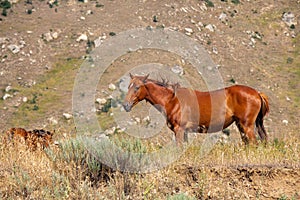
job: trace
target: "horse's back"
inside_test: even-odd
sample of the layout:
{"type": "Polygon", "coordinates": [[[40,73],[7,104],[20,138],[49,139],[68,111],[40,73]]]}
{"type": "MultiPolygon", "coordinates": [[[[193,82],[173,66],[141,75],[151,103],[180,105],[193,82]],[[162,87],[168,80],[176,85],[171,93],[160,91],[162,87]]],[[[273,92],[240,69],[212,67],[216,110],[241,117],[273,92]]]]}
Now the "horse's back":
{"type": "Polygon", "coordinates": [[[261,99],[258,91],[250,87],[242,85],[235,85],[233,86],[228,87],[225,89],[226,91],[227,107],[231,109],[234,115],[238,117],[244,117],[247,115],[253,115],[257,116],[261,106],[261,99]]]}

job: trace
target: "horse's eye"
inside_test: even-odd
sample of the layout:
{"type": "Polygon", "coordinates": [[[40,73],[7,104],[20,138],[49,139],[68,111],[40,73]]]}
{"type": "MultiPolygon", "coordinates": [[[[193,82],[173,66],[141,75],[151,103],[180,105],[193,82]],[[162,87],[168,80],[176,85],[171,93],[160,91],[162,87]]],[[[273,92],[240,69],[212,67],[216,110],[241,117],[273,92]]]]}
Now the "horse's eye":
{"type": "Polygon", "coordinates": [[[138,91],[140,88],[140,86],[135,86],[134,90],[135,88],[135,91],[138,91]]]}

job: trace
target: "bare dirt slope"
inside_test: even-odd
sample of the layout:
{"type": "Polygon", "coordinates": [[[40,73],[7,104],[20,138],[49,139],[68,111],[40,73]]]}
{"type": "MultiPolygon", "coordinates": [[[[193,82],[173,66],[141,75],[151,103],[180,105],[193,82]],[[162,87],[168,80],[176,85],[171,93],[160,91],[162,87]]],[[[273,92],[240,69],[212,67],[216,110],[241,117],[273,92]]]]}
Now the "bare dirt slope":
{"type": "MultiPolygon", "coordinates": [[[[119,0],[89,1],[85,3],[81,1],[72,0],[68,1],[32,1],[28,0],[15,3],[7,10],[7,16],[0,16],[0,97],[6,97],[0,100],[0,130],[3,131],[12,126],[39,127],[50,126],[49,118],[56,118],[58,122],[57,128],[65,129],[72,125],[63,121],[62,114],[72,110],[71,103],[73,81],[82,61],[81,59],[90,50],[94,48],[92,43],[100,37],[104,40],[129,29],[151,27],[169,27],[185,34],[199,42],[210,54],[215,63],[219,66],[219,70],[226,85],[236,83],[248,85],[264,92],[269,96],[271,112],[266,120],[266,125],[271,139],[293,137],[298,144],[299,140],[300,94],[300,34],[300,2],[295,0],[264,0],[256,1],[242,0],[238,1],[224,0],[201,1],[203,0],[169,1],[142,0],[136,1],[119,0]],[[32,102],[32,110],[30,114],[25,121],[20,113],[24,112],[24,106],[28,101],[32,102]],[[290,12],[295,16],[290,18],[291,24],[287,24],[282,18],[284,13],[290,12]],[[34,111],[39,109],[33,105],[36,98],[40,101],[38,119],[34,111]],[[46,99],[44,95],[45,91],[56,94],[55,98],[46,99]],[[70,66],[65,70],[64,65],[70,66]]],[[[277,198],[284,193],[291,196],[297,193],[295,188],[300,188],[298,167],[289,170],[273,168],[271,174],[263,174],[262,169],[258,168],[236,169],[218,169],[209,177],[214,180],[219,179],[219,185],[236,184],[235,186],[227,185],[230,190],[234,190],[242,183],[253,199],[259,191],[265,194],[264,198],[277,198]],[[265,191],[273,191],[272,196],[268,196],[265,191]],[[282,186],[284,191],[278,193],[282,186]]],[[[166,64],[173,59],[157,56],[157,60],[166,64]]],[[[186,168],[178,173],[199,173],[199,169],[193,169],[189,172],[186,168]]],[[[141,56],[133,54],[127,56],[125,60],[141,58],[141,56]]],[[[115,81],[120,78],[108,73],[109,81],[115,81]]],[[[131,62],[120,62],[113,67],[121,67],[131,62]]]]}

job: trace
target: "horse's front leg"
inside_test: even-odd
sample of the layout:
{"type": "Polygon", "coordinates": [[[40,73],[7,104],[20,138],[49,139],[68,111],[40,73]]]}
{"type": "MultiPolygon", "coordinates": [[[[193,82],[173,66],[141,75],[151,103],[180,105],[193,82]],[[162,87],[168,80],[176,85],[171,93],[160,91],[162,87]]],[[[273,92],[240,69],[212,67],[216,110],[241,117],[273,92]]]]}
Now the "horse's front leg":
{"type": "Polygon", "coordinates": [[[187,137],[186,137],[185,133],[185,129],[181,127],[178,125],[174,127],[174,130],[176,142],[178,146],[181,146],[187,137]]]}

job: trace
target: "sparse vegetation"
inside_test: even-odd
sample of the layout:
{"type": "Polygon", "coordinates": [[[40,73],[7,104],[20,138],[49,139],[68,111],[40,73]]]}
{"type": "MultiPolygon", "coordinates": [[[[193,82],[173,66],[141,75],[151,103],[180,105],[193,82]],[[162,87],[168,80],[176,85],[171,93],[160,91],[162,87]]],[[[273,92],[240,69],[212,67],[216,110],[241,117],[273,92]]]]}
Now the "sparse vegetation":
{"type": "Polygon", "coordinates": [[[2,8],[2,13],[0,13],[4,16],[7,16],[7,10],[11,8],[12,5],[11,5],[10,1],[6,0],[0,0],[0,8],[2,8]]]}
{"type": "MultiPolygon", "coordinates": [[[[55,0],[34,2],[34,10],[29,8],[33,8],[31,0],[20,2],[14,8],[9,0],[0,0],[1,15],[11,15],[16,17],[2,17],[0,34],[2,48],[0,76],[0,108],[2,132],[5,128],[18,126],[32,129],[46,126],[51,130],[55,130],[54,138],[59,144],[43,151],[31,151],[21,143],[6,143],[0,133],[0,199],[168,199],[172,200],[181,199],[299,199],[300,153],[300,142],[298,124],[300,101],[299,91],[300,69],[300,37],[298,24],[290,25],[282,21],[282,13],[291,12],[297,15],[297,2],[280,0],[277,4],[272,1],[206,0],[167,2],[169,1],[143,1],[143,5],[151,10],[140,7],[136,13],[132,12],[135,8],[132,1],[117,2],[113,1],[59,1],[55,0]],[[142,154],[164,149],[164,145],[172,142],[172,135],[166,132],[146,139],[132,137],[115,123],[113,109],[119,109],[120,100],[110,99],[101,107],[97,107],[95,113],[103,132],[98,135],[87,132],[90,144],[77,134],[73,119],[65,119],[62,114],[71,110],[74,79],[84,58],[92,60],[91,55],[85,55],[94,49],[94,39],[100,37],[111,41],[122,31],[146,26],[152,31],[151,24],[160,29],[171,26],[175,31],[182,32],[184,27],[191,27],[193,34],[189,36],[209,50],[216,48],[219,55],[211,54],[224,80],[224,86],[237,83],[253,86],[267,94],[270,99],[271,113],[265,120],[266,129],[269,134],[269,143],[255,146],[245,146],[240,143],[240,135],[231,126],[228,131],[229,141],[217,143],[209,152],[203,153],[207,135],[198,134],[183,155],[176,161],[159,170],[148,173],[121,171],[144,162],[142,154]],[[102,138],[108,139],[123,151],[130,152],[121,157],[115,150],[104,145],[95,145],[102,138]],[[48,30],[59,33],[59,38],[43,43],[37,42],[48,30]],[[108,166],[98,158],[105,153],[110,154],[109,158],[116,165],[108,166]],[[13,53],[6,47],[11,44],[24,45],[19,53],[13,53]],[[85,42],[77,42],[76,38],[85,31],[89,39],[85,42]],[[226,14],[226,23],[221,23],[219,17],[222,12],[226,14]],[[214,31],[205,28],[209,24],[215,26],[214,31]],[[51,124],[48,119],[54,117],[57,124],[51,124]],[[47,4],[52,8],[59,12],[41,7],[47,4]],[[11,95],[6,101],[1,97],[5,94],[11,95]],[[4,90],[7,85],[13,86],[10,91],[4,90]],[[133,160],[130,154],[135,152],[137,156],[133,160]],[[255,44],[255,48],[248,45],[252,40],[255,44]],[[55,25],[51,19],[54,13],[55,25]],[[65,15],[64,20],[56,20],[65,15]],[[115,126],[110,133],[106,131],[115,126]],[[87,13],[93,13],[92,17],[87,13]]],[[[115,83],[120,74],[144,63],[160,63],[165,66],[181,65],[186,72],[179,80],[187,79],[194,88],[208,90],[206,83],[198,78],[200,71],[191,67],[187,59],[157,51],[145,50],[141,48],[136,52],[132,51],[113,62],[104,73],[105,79],[99,81],[96,95],[108,97],[111,92],[107,87],[109,82],[115,83]]]]}
{"type": "Polygon", "coordinates": [[[214,3],[213,2],[209,0],[205,0],[206,6],[209,7],[214,7],[214,3]]]}
{"type": "Polygon", "coordinates": [[[231,0],[231,2],[235,4],[239,4],[241,2],[238,0],[231,0]]]}
{"type": "MultiPolygon", "coordinates": [[[[246,173],[246,178],[242,184],[255,185],[257,177],[263,177],[266,182],[268,179],[277,180],[278,172],[289,176],[288,171],[289,167],[299,164],[300,148],[294,146],[294,139],[284,141],[278,139],[266,146],[260,145],[256,147],[245,148],[244,146],[230,144],[226,145],[217,145],[206,157],[199,157],[201,140],[197,140],[178,161],[161,170],[147,174],[132,173],[122,172],[104,165],[99,161],[96,154],[88,151],[80,138],[69,137],[60,139],[60,143],[58,147],[53,146],[44,152],[40,151],[32,152],[19,142],[14,145],[0,146],[1,177],[0,184],[0,194],[3,199],[16,197],[53,199],[70,198],[75,199],[90,198],[94,199],[105,198],[121,199],[131,197],[137,199],[192,199],[222,197],[229,195],[238,195],[243,198],[244,191],[235,190],[233,184],[246,173]],[[219,193],[219,177],[230,176],[231,180],[226,194],[219,193]],[[256,166],[257,171],[253,171],[250,166],[256,166]],[[281,171],[281,166],[285,166],[285,170],[281,171]],[[209,171],[204,166],[210,166],[209,171]],[[272,166],[275,162],[278,166],[272,166]]],[[[132,152],[147,152],[147,148],[139,140],[124,140],[120,138],[115,138],[115,144],[125,150],[132,152]]],[[[116,166],[128,163],[116,155],[110,158],[115,160],[116,166]]],[[[283,195],[279,192],[277,198],[298,198],[298,194],[283,195]]],[[[101,149],[100,151],[110,151],[113,149],[101,149]]],[[[257,191],[253,190],[253,195],[257,191]]]]}

